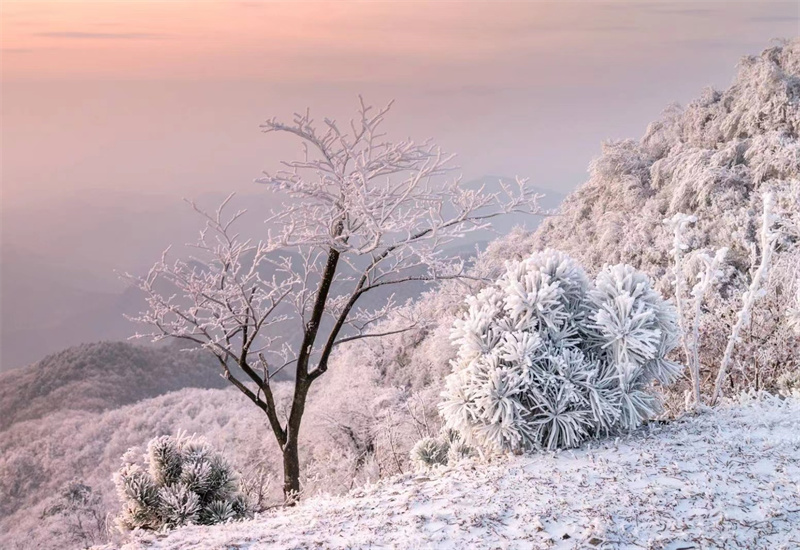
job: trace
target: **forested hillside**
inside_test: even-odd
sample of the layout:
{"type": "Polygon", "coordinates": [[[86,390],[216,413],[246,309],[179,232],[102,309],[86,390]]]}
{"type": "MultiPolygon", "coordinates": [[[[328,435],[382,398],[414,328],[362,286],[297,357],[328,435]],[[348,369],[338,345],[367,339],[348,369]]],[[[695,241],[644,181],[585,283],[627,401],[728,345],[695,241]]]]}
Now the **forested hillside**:
{"type": "Polygon", "coordinates": [[[101,342],[81,345],[51,355],[28,367],[0,374],[0,430],[4,430],[16,422],[39,418],[57,411],[78,410],[96,412],[115,408],[186,387],[211,388],[224,388],[227,382],[218,375],[218,365],[204,354],[180,352],[180,346],[148,348],[121,342],[101,342]]]}

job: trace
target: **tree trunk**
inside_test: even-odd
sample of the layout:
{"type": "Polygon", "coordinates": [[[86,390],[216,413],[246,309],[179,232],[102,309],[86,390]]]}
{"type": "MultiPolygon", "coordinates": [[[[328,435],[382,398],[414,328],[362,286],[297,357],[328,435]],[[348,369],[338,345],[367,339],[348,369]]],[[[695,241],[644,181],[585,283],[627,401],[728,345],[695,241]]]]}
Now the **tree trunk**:
{"type": "Polygon", "coordinates": [[[297,503],[299,497],[300,487],[299,482],[300,470],[297,435],[296,433],[289,433],[283,452],[284,490],[285,504],[291,506],[297,503]]]}
{"type": "Polygon", "coordinates": [[[299,499],[300,487],[299,436],[301,423],[310,384],[306,379],[302,378],[296,382],[292,405],[286,429],[286,439],[283,449],[284,482],[285,505],[295,505],[299,499]]]}

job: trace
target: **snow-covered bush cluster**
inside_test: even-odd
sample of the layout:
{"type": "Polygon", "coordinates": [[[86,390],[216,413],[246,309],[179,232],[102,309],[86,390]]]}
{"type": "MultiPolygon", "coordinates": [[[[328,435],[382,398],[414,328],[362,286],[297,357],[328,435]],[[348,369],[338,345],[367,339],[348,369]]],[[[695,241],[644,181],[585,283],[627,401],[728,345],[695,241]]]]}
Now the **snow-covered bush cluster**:
{"type": "Polygon", "coordinates": [[[651,288],[647,276],[627,265],[606,266],[591,283],[583,268],[566,254],[547,249],[519,262],[510,263],[502,279],[467,299],[468,312],[454,324],[453,338],[459,349],[440,407],[447,426],[459,432],[467,443],[495,450],[510,451],[537,448],[553,449],[575,447],[587,438],[623,429],[633,429],[658,411],[658,401],[648,387],[654,379],[668,385],[682,372],[680,366],[666,358],[678,342],[677,317],[673,307],[651,288]]]}
{"type": "Polygon", "coordinates": [[[119,496],[123,503],[122,511],[117,520],[117,525],[122,531],[166,529],[191,524],[209,525],[246,517],[249,512],[248,503],[239,489],[238,478],[224,457],[213,449],[204,439],[179,433],[177,436],[163,436],[153,439],[148,446],[143,465],[139,463],[133,451],[123,457],[123,468],[113,476],[119,496]]]}

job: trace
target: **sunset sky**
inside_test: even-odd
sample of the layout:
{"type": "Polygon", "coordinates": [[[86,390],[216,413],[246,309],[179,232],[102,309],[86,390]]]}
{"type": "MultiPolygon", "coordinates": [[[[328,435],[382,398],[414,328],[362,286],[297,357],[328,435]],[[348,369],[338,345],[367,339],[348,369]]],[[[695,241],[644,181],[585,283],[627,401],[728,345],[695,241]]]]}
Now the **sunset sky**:
{"type": "Polygon", "coordinates": [[[465,180],[491,175],[528,177],[540,188],[565,194],[585,180],[587,166],[604,139],[638,138],[667,105],[696,97],[705,86],[727,87],[740,56],[759,53],[776,38],[800,35],[800,2],[370,2],[141,1],[49,2],[2,0],[2,209],[3,321],[27,306],[9,301],[24,293],[15,285],[33,270],[48,273],[62,284],[112,291],[121,287],[114,271],[142,271],[168,243],[188,241],[196,228],[180,199],[187,196],[211,203],[236,190],[253,211],[254,230],[260,229],[259,209],[270,200],[253,179],[297,152],[296,143],[259,132],[259,123],[274,116],[286,118],[308,106],[317,117],[349,118],[359,93],[375,105],[397,100],[386,126],[394,135],[436,139],[445,150],[456,153],[465,180]]]}
{"type": "MultiPolygon", "coordinates": [[[[295,84],[330,83],[407,84],[409,80],[433,79],[439,84],[457,76],[458,84],[484,85],[487,79],[510,77],[514,68],[528,67],[561,72],[564,85],[593,82],[602,73],[585,70],[594,63],[602,70],[614,56],[626,52],[638,59],[659,52],[658,62],[679,56],[681,51],[666,51],[712,45],[721,47],[737,33],[740,44],[770,30],[792,31],[791,22],[796,23],[797,3],[737,2],[492,2],[371,2],[141,1],[48,2],[4,1],[3,24],[4,78],[11,81],[28,80],[124,79],[129,80],[251,80],[295,84]],[[527,56],[558,53],[531,65],[523,61],[527,56]],[[769,25],[784,22],[784,29],[769,25]]],[[[537,74],[515,75],[514,84],[534,84],[537,74]]]]}
{"type": "Polygon", "coordinates": [[[246,190],[258,172],[293,149],[258,134],[258,122],[270,116],[287,116],[308,106],[322,115],[348,117],[358,92],[375,103],[396,99],[396,130],[423,138],[432,136],[459,155],[466,174],[502,173],[530,176],[544,187],[561,189],[574,187],[602,137],[636,137],[669,101],[686,100],[707,84],[726,85],[741,54],[759,52],[773,38],[798,34],[798,2],[645,2],[321,2],[147,1],[43,2],[5,0],[2,4],[4,203],[15,204],[84,189],[187,193],[237,186],[246,190]]]}

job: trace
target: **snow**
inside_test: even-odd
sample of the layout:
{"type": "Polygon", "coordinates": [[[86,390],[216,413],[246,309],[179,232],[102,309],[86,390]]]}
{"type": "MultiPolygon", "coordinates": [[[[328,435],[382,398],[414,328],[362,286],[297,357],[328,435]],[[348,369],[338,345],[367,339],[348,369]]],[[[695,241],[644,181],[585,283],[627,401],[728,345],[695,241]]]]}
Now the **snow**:
{"type": "Polygon", "coordinates": [[[661,548],[673,550],[695,548],[798,548],[800,544],[800,395],[785,398],[763,395],[746,396],[695,416],[687,416],[668,424],[650,423],[633,434],[613,440],[597,441],[575,450],[462,462],[452,468],[399,476],[340,497],[322,496],[312,498],[291,509],[274,509],[249,521],[211,527],[188,527],[166,535],[145,535],[125,546],[125,550],[211,548],[273,549],[326,548],[661,548]]]}

